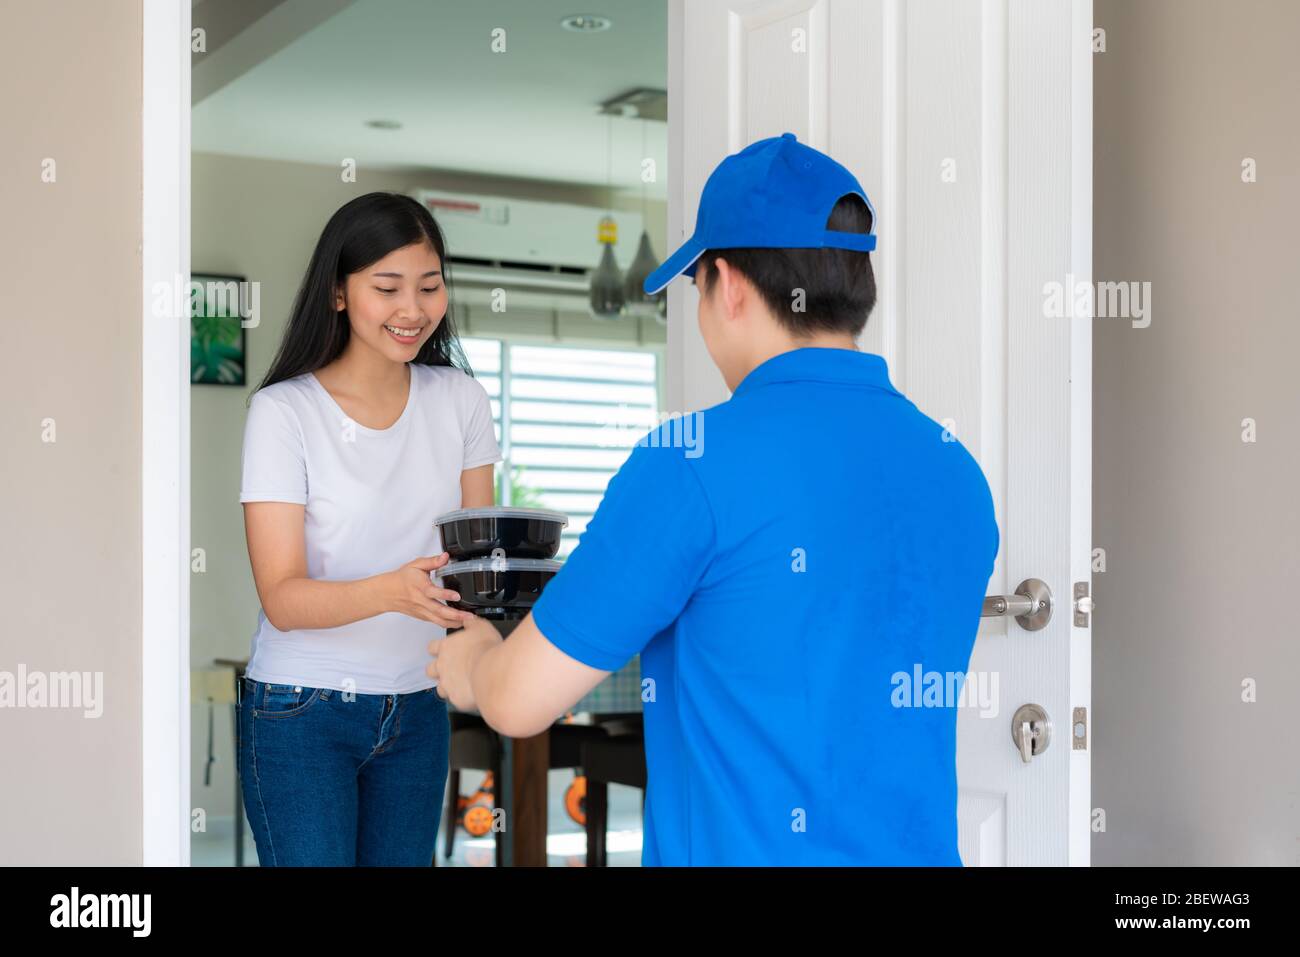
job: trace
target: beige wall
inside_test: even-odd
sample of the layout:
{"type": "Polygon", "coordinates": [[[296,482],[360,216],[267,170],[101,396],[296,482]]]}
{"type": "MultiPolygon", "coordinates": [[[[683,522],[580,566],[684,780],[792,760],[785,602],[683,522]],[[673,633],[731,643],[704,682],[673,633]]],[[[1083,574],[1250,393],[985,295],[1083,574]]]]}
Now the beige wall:
{"type": "Polygon", "coordinates": [[[64,0],[58,4],[6,2],[0,51],[0,165],[0,261],[4,319],[0,326],[1,419],[4,441],[0,486],[5,541],[0,556],[4,619],[0,642],[0,670],[103,672],[103,712],[97,719],[68,709],[0,708],[0,864],[85,865],[138,864],[142,861],[141,606],[141,13],[139,0],[64,0]],[[55,182],[42,182],[42,162],[54,159],[55,182]],[[46,419],[53,420],[55,442],[42,441],[46,419]]]}
{"type": "Polygon", "coordinates": [[[1300,312],[1292,285],[1300,256],[1300,124],[1298,120],[1300,5],[1286,0],[1096,0],[1095,22],[1107,30],[1107,51],[1095,61],[1094,264],[1096,279],[1152,282],[1152,324],[1143,330],[1117,318],[1096,320],[1094,364],[1094,541],[1107,552],[1107,569],[1095,576],[1093,805],[1106,811],[1107,831],[1093,837],[1091,858],[1096,865],[1300,865],[1300,763],[1293,738],[1300,646],[1290,604],[1300,580],[1300,508],[1297,504],[1300,434],[1296,357],[1300,349],[1300,312]],[[1240,165],[1246,156],[1258,160],[1258,183],[1243,184],[1240,165]],[[1258,442],[1242,443],[1242,419],[1258,421],[1258,442]],[[1258,702],[1242,703],[1242,681],[1258,682],[1258,702]]]}
{"type": "MultiPolygon", "coordinates": [[[[338,168],[197,153],[192,156],[192,271],[242,275],[261,284],[260,324],[248,329],[248,385],[243,388],[203,385],[191,389],[191,437],[192,547],[205,549],[206,571],[191,578],[191,666],[195,670],[192,715],[192,803],[204,809],[215,827],[234,813],[233,729],[230,705],[220,699],[232,695],[230,671],[205,673],[215,658],[247,658],[259,604],[250,571],[238,497],[240,458],[247,397],[268,369],[315,241],[329,216],[347,200],[373,190],[407,191],[419,187],[596,206],[605,202],[603,189],[447,173],[360,173],[358,183],[342,183],[338,168]],[[217,696],[211,785],[203,784],[209,715],[206,694],[217,696]]],[[[665,256],[666,206],[652,201],[647,204],[646,224],[657,255],[665,256]]],[[[589,334],[609,336],[616,325],[590,320],[589,334]]],[[[640,200],[631,196],[617,206],[640,212],[640,200]]],[[[581,332],[582,321],[568,323],[570,331],[581,332]]],[[[646,329],[648,335],[662,336],[662,327],[646,329]]]]}

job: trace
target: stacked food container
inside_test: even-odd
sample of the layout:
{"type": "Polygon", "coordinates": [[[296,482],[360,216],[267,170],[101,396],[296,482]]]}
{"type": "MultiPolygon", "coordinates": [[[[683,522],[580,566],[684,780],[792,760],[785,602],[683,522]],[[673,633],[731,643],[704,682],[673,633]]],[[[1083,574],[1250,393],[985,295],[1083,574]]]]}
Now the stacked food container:
{"type": "Polygon", "coordinates": [[[434,573],[441,586],[459,593],[460,599],[449,605],[489,619],[514,622],[525,618],[547,583],[562,566],[553,559],[560,546],[562,532],[569,518],[561,512],[504,506],[457,509],[434,520],[450,563],[434,573]]]}

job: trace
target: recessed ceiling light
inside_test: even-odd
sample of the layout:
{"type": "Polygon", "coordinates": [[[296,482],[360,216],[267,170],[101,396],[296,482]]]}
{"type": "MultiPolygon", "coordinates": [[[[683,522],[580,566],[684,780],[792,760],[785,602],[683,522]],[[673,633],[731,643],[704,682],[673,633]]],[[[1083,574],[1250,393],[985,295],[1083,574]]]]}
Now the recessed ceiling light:
{"type": "Polygon", "coordinates": [[[606,31],[612,27],[612,22],[608,17],[592,14],[577,14],[565,18],[560,22],[563,28],[574,32],[591,33],[606,31]]]}
{"type": "Polygon", "coordinates": [[[384,130],[394,130],[401,129],[403,124],[399,121],[388,119],[375,119],[366,122],[367,127],[384,130]]]}

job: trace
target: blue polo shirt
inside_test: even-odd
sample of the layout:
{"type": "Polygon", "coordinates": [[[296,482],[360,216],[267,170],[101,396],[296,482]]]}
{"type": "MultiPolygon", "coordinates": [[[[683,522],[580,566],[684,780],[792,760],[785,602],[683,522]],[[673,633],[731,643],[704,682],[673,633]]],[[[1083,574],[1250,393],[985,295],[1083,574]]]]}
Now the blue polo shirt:
{"type": "Polygon", "coordinates": [[[957,849],[956,693],[969,662],[999,538],[990,491],[977,462],[957,440],[892,386],[883,356],[850,350],[804,347],[769,358],[742,380],[729,401],[654,429],[634,448],[560,573],[550,582],[532,613],[546,639],[579,662],[613,672],[641,652],[648,785],[643,855],[645,865],[962,865],[957,849]]]}

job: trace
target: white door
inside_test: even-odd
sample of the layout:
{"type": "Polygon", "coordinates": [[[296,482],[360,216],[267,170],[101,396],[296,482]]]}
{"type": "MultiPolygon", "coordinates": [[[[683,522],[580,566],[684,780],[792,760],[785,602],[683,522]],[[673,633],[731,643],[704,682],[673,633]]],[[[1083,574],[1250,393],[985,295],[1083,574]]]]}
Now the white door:
{"type": "MultiPolygon", "coordinates": [[[[857,175],[878,211],[879,248],[873,259],[880,295],[860,345],[887,358],[895,384],[930,417],[945,424],[979,460],[995,496],[1002,548],[988,592],[1011,595],[1024,579],[1039,578],[1050,588],[1055,606],[1047,626],[1031,632],[1010,618],[983,621],[965,686],[998,691],[991,708],[962,707],[958,721],[959,847],[966,866],[1089,864],[1090,631],[1074,613],[1074,583],[1090,585],[1091,409],[1091,321],[1047,317],[1046,284],[1058,282],[1068,295],[1091,278],[1091,0],[669,0],[669,246],[691,235],[702,184],[719,160],[754,140],[788,131],[840,161],[857,175]],[[1012,715],[1024,704],[1040,705],[1051,724],[1047,748],[1025,762],[1012,737],[1012,715]]],[[[670,285],[666,401],[672,411],[704,408],[728,397],[697,330],[695,290],[688,282],[670,285]]]]}

